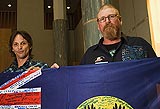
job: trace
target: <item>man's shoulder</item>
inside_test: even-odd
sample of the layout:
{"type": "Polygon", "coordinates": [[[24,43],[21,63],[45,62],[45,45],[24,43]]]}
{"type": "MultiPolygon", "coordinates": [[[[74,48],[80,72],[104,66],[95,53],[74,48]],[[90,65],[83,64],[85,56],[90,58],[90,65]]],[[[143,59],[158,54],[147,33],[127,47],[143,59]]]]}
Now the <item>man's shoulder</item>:
{"type": "Polygon", "coordinates": [[[135,36],[125,36],[123,37],[127,42],[128,43],[146,43],[147,41],[141,37],[135,36]]]}
{"type": "Polygon", "coordinates": [[[2,73],[6,73],[11,72],[9,73],[15,72],[15,71],[18,67],[13,61],[12,63],[9,67],[5,68],[6,69],[1,72],[2,73]]]}
{"type": "Polygon", "coordinates": [[[91,51],[95,50],[98,46],[98,44],[97,44],[90,46],[87,50],[87,51],[91,51]]]}
{"type": "Polygon", "coordinates": [[[137,36],[124,36],[124,38],[126,38],[128,40],[145,40],[141,37],[137,36]]]}

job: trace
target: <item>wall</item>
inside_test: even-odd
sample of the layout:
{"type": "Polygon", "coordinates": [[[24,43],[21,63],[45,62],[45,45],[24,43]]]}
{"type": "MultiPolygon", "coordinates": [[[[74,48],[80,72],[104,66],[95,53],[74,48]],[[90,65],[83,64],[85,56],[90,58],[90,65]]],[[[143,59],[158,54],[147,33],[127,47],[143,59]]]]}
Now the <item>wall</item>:
{"type": "Polygon", "coordinates": [[[151,42],[151,40],[149,26],[149,22],[148,17],[146,4],[146,0],[119,0],[119,6],[120,12],[122,17],[123,25],[122,29],[124,33],[128,35],[139,36],[143,38],[149,42],[150,44],[151,42]]]}
{"type": "Polygon", "coordinates": [[[54,61],[53,56],[53,31],[51,30],[44,30],[44,10],[43,0],[17,0],[17,30],[24,30],[28,32],[32,35],[33,41],[33,51],[34,59],[42,61],[47,63],[51,65],[53,62],[54,61]]]}
{"type": "Polygon", "coordinates": [[[2,29],[1,27],[0,32],[0,72],[1,72],[8,67],[11,63],[13,58],[12,58],[10,53],[9,52],[8,44],[11,33],[11,29],[2,29]]]}
{"type": "Polygon", "coordinates": [[[82,20],[80,20],[80,21],[76,28],[74,33],[75,39],[74,41],[75,45],[75,64],[79,64],[81,59],[82,59],[82,57],[85,51],[84,50],[84,42],[83,29],[82,20]]]}
{"type": "Polygon", "coordinates": [[[79,23],[76,27],[75,30],[69,30],[68,33],[68,37],[69,41],[68,45],[69,43],[68,59],[69,65],[79,65],[81,59],[84,53],[84,44],[83,29],[82,21],[81,19],[79,23]]]}

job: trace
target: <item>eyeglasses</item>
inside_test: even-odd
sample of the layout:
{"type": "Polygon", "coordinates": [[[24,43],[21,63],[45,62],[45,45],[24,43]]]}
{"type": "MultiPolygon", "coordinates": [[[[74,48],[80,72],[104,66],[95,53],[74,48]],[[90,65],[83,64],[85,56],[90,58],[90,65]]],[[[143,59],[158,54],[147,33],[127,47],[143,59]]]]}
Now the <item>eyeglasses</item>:
{"type": "Polygon", "coordinates": [[[115,14],[111,14],[106,17],[104,16],[102,17],[97,19],[97,22],[101,23],[105,22],[108,17],[109,22],[110,20],[114,20],[120,15],[115,14]]]}

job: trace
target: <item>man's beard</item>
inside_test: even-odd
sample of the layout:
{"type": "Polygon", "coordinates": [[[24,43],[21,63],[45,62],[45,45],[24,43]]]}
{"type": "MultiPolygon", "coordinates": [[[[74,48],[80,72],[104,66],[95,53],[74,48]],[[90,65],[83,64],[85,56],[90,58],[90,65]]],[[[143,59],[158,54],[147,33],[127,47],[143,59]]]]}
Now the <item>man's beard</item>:
{"type": "Polygon", "coordinates": [[[105,25],[102,33],[104,38],[108,39],[112,41],[120,38],[120,25],[119,27],[110,23],[105,25]]]}

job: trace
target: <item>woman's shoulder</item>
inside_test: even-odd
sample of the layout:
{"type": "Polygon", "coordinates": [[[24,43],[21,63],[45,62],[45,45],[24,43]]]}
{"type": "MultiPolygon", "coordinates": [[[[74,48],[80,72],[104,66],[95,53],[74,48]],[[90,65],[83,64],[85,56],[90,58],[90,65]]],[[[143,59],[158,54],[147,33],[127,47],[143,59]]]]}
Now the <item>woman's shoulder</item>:
{"type": "Polygon", "coordinates": [[[49,65],[46,63],[41,61],[35,60],[31,60],[30,59],[29,66],[33,66],[43,68],[49,68],[49,65]]]}

